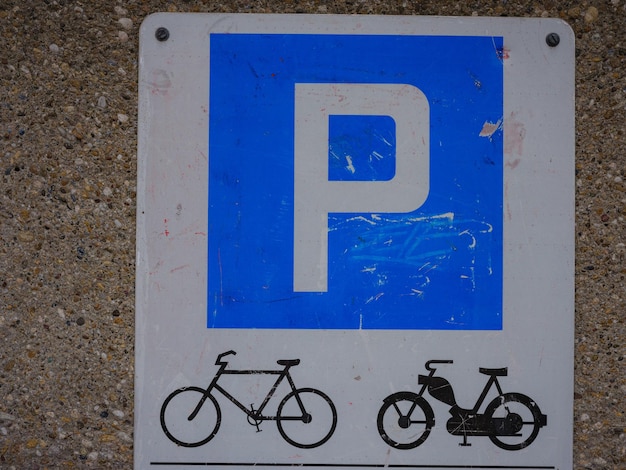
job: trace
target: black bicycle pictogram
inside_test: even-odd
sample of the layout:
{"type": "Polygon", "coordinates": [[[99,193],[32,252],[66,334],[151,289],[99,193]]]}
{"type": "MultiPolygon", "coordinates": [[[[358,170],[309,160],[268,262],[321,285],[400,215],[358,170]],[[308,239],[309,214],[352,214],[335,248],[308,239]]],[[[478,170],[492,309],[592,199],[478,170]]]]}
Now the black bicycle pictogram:
{"type": "Polygon", "coordinates": [[[264,421],[276,421],[279,433],[291,445],[301,448],[313,448],[324,444],[332,435],[335,430],[337,422],[336,408],[330,398],[321,391],[311,388],[297,388],[288,369],[299,364],[299,359],[280,360],[276,362],[284,368],[280,370],[242,370],[226,369],[228,362],[223,360],[224,356],[237,354],[231,350],[218,355],[215,365],[220,366],[213,379],[207,388],[193,386],[177,389],[168,396],[161,407],[160,420],[163,431],[169,439],[180,446],[189,447],[197,447],[207,443],[216,435],[221,423],[221,411],[214,394],[218,391],[247,415],[248,422],[260,432],[260,424],[264,421]],[[252,374],[276,375],[278,377],[257,409],[251,404],[249,409],[239,401],[217,382],[222,375],[250,375],[252,374]],[[275,415],[265,415],[263,412],[280,384],[286,378],[291,390],[284,397],[278,406],[275,415]]]}
{"type": "Polygon", "coordinates": [[[410,449],[419,446],[426,440],[435,424],[434,412],[423,395],[426,390],[434,398],[450,406],[449,412],[452,416],[447,423],[447,431],[453,435],[463,436],[462,446],[470,446],[467,440],[469,436],[486,436],[497,446],[506,450],[520,450],[530,445],[538,435],[539,429],[547,424],[547,417],[542,413],[534,400],[520,393],[504,393],[497,378],[508,374],[507,368],[479,368],[479,372],[490,377],[473,408],[469,409],[462,408],[457,405],[452,387],[446,378],[434,375],[437,369],[430,364],[452,364],[453,360],[431,360],[425,363],[425,368],[430,371],[429,375],[419,375],[418,384],[423,385],[418,393],[406,391],[397,392],[385,398],[377,419],[378,432],[387,444],[397,449],[410,449]],[[498,395],[486,407],[483,413],[478,412],[493,385],[495,385],[498,395]]]}

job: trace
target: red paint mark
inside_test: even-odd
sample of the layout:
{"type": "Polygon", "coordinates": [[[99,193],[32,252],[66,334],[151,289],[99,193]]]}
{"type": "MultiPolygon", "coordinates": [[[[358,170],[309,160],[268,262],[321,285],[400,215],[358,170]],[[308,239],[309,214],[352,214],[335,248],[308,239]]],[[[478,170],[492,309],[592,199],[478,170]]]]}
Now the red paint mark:
{"type": "Polygon", "coordinates": [[[159,270],[163,263],[163,261],[161,260],[156,263],[155,268],[151,271],[149,271],[149,275],[152,276],[158,273],[159,270]]]}
{"type": "Polygon", "coordinates": [[[179,266],[171,269],[170,272],[170,273],[174,273],[175,272],[186,268],[189,267],[189,264],[184,264],[186,265],[179,266]]]}
{"type": "Polygon", "coordinates": [[[205,339],[203,348],[202,348],[196,368],[196,373],[198,376],[201,372],[201,368],[204,364],[204,360],[203,360],[206,349],[207,351],[207,347],[209,340],[210,339],[205,339]]]}
{"type": "Polygon", "coordinates": [[[168,237],[170,233],[167,226],[168,221],[165,217],[165,219],[163,219],[165,227],[163,232],[166,237],[168,237]]]}
{"type": "Polygon", "coordinates": [[[206,233],[204,232],[194,232],[194,235],[199,235],[206,236],[206,233]]]}

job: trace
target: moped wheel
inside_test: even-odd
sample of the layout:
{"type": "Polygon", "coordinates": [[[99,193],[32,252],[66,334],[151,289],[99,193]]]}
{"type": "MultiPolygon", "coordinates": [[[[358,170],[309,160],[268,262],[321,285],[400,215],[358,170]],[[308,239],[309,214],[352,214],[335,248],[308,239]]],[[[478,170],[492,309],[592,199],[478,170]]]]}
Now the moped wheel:
{"type": "Polygon", "coordinates": [[[284,439],[293,446],[300,448],[312,448],[322,445],[331,437],[335,430],[337,422],[337,414],[335,406],[328,396],[318,390],[310,388],[301,388],[293,391],[286,395],[278,406],[276,419],[279,432],[284,439]]]}
{"type": "Polygon", "coordinates": [[[383,440],[392,447],[399,449],[410,449],[421,445],[427,438],[435,423],[433,410],[427,401],[422,397],[412,392],[398,392],[385,398],[377,418],[378,431],[383,440]]]}
{"type": "Polygon", "coordinates": [[[221,421],[221,411],[215,398],[210,394],[195,417],[192,420],[188,419],[207,391],[201,388],[193,386],[178,389],[171,393],[166,399],[161,407],[160,420],[163,431],[170,440],[180,446],[189,447],[198,447],[210,441],[218,431],[221,421]]]}
{"type": "Polygon", "coordinates": [[[489,436],[491,441],[500,448],[513,451],[522,449],[530,445],[537,437],[540,427],[546,424],[546,417],[541,412],[538,406],[527,396],[517,393],[506,393],[494,399],[485,410],[485,416],[493,427],[489,436]]]}

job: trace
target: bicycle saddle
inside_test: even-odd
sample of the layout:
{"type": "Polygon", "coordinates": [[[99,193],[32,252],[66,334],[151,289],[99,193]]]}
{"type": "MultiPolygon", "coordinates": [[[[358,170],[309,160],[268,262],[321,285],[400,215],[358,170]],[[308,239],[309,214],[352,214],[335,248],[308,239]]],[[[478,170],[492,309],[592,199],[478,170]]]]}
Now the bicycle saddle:
{"type": "Polygon", "coordinates": [[[479,370],[480,373],[491,376],[507,376],[508,367],[500,368],[486,368],[480,367],[479,370]]]}
{"type": "Polygon", "coordinates": [[[280,359],[282,360],[277,360],[277,364],[284,366],[295,366],[299,364],[300,363],[300,359],[293,359],[289,360],[285,359],[280,359]]]}

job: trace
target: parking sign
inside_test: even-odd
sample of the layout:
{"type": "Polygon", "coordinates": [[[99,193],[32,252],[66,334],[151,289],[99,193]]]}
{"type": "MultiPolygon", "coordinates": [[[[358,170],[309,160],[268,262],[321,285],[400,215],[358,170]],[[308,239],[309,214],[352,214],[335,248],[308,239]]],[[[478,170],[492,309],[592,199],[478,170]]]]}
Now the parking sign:
{"type": "Polygon", "coordinates": [[[234,468],[302,466],[314,468],[452,468],[559,469],[571,467],[573,337],[573,35],[565,23],[547,19],[278,15],[156,14],[143,21],[140,40],[137,260],[136,421],[135,468],[234,468]]]}
{"type": "Polygon", "coordinates": [[[232,328],[402,329],[500,329],[502,325],[502,270],[503,80],[502,37],[448,37],[392,35],[213,34],[210,45],[209,180],[209,235],[208,326],[232,328]],[[485,124],[494,126],[487,136],[480,134],[485,124]]]}

